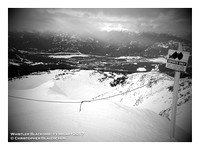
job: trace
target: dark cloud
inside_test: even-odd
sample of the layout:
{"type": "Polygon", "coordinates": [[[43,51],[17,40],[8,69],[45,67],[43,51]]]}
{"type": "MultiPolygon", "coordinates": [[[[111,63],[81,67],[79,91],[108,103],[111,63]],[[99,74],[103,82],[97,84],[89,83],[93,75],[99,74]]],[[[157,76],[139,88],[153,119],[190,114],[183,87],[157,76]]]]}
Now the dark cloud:
{"type": "Polygon", "coordinates": [[[192,22],[192,9],[188,8],[94,8],[62,9],[54,8],[56,9],[32,9],[34,8],[28,9],[15,9],[11,8],[8,10],[9,14],[9,30],[15,30],[24,31],[22,30],[31,31],[53,31],[76,32],[94,32],[102,30],[116,30],[133,31],[137,32],[144,31],[178,34],[178,35],[191,34],[192,22]]]}

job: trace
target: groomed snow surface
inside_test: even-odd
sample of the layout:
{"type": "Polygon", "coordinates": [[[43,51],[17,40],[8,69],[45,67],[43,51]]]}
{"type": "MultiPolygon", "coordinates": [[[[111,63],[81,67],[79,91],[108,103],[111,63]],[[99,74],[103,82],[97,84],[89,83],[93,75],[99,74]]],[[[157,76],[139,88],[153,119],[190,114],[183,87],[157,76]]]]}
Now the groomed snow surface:
{"type": "MultiPolygon", "coordinates": [[[[91,70],[75,70],[67,71],[56,70],[49,73],[43,73],[39,75],[30,75],[25,78],[9,81],[9,95],[26,98],[36,99],[45,101],[48,100],[48,102],[42,102],[32,101],[9,97],[9,112],[8,116],[9,124],[9,141],[102,141],[135,141],[149,141],[147,142],[155,141],[159,142],[164,141],[174,141],[170,139],[170,121],[165,117],[158,115],[160,111],[167,109],[171,102],[169,100],[171,95],[165,91],[166,87],[172,84],[173,78],[157,72],[139,73],[128,75],[125,83],[114,86],[110,84],[115,79],[123,77],[121,74],[104,73],[91,70]],[[140,91],[133,91],[120,96],[113,97],[108,99],[90,102],[85,102],[81,104],[81,109],[80,113],[80,103],[56,103],[55,101],[75,102],[79,101],[88,100],[106,97],[128,91],[148,83],[149,78],[163,78],[150,88],[148,87],[141,88],[140,91]],[[138,97],[142,97],[143,94],[141,105],[137,104],[138,97]],[[166,97],[159,101],[161,95],[166,97]]],[[[180,107],[177,116],[177,121],[175,141],[187,141],[191,141],[191,123],[185,120],[191,118],[191,100],[180,107]],[[187,124],[181,126],[179,122],[187,124]]]]}
{"type": "Polygon", "coordinates": [[[146,71],[146,69],[142,67],[140,67],[136,69],[138,70],[136,71],[142,71],[140,72],[145,71],[146,71]]]}

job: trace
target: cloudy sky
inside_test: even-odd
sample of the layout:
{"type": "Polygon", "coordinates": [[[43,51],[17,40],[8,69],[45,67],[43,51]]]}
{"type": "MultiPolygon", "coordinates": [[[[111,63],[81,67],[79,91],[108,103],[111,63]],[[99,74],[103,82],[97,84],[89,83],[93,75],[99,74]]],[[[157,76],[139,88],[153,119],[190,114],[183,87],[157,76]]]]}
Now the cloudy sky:
{"type": "Polygon", "coordinates": [[[39,32],[48,31],[78,32],[85,33],[89,32],[110,31],[121,31],[144,32],[148,32],[167,33],[179,35],[184,35],[191,34],[192,26],[192,9],[170,8],[164,8],[160,9],[156,8],[101,8],[93,8],[71,9],[73,8],[61,9],[58,8],[54,9],[38,9],[40,8],[32,9],[17,9],[9,8],[8,13],[9,27],[9,31],[41,31],[39,32]]]}

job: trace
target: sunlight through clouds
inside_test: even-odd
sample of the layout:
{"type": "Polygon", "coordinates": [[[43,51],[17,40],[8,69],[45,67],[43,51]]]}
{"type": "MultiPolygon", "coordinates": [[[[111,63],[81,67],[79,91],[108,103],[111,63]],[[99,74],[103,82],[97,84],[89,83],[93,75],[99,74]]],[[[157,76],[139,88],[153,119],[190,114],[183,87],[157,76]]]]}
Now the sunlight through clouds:
{"type": "Polygon", "coordinates": [[[46,8],[45,9],[39,8],[34,8],[32,9],[15,9],[9,10],[9,31],[32,31],[47,32],[45,31],[79,33],[84,34],[90,32],[94,33],[102,31],[119,31],[142,32],[169,33],[180,35],[186,35],[191,34],[192,23],[191,18],[191,9],[181,9],[164,8],[160,9],[152,8],[103,8],[58,8],[54,9],[46,8]]]}
{"type": "Polygon", "coordinates": [[[102,27],[101,28],[102,31],[109,31],[107,32],[114,31],[130,31],[126,28],[125,28],[120,24],[114,24],[108,23],[104,23],[102,27]]]}

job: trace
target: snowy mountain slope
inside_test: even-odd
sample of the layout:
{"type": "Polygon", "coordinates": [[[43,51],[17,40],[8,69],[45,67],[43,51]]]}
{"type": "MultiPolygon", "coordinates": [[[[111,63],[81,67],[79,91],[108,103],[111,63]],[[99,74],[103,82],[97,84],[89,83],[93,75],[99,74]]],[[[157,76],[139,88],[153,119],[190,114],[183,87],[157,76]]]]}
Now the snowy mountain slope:
{"type": "MultiPolygon", "coordinates": [[[[133,92],[126,93],[120,96],[115,97],[110,99],[116,101],[117,101],[126,105],[130,107],[135,107],[139,108],[152,110],[154,112],[160,115],[165,117],[170,120],[171,116],[171,112],[172,94],[173,90],[172,90],[174,82],[174,79],[171,77],[161,73],[152,71],[153,72],[141,73],[137,73],[128,75],[126,80],[123,85],[117,85],[115,90],[111,92],[101,95],[101,97],[106,97],[108,96],[117,94],[121,92],[122,93],[129,91],[133,92]],[[145,86],[141,88],[134,91],[132,91],[136,88],[140,87],[141,86],[145,86]],[[143,85],[148,85],[146,86],[143,85]]],[[[179,100],[177,104],[178,108],[177,113],[177,117],[180,118],[184,119],[187,124],[180,122],[178,122],[179,127],[180,126],[190,133],[191,133],[191,122],[192,110],[191,112],[192,105],[191,100],[192,100],[191,96],[192,94],[191,83],[191,79],[186,78],[180,80],[179,100]],[[188,111],[187,109],[188,115],[183,114],[185,106],[186,107],[190,108],[189,109],[188,111]],[[184,116],[189,116],[187,117],[184,116]]]]}
{"type": "MultiPolygon", "coordinates": [[[[43,74],[39,82],[40,84],[33,84],[38,75],[27,76],[29,77],[27,78],[19,80],[9,81],[9,95],[54,101],[73,101],[88,100],[110,96],[131,90],[141,86],[145,86],[134,91],[125,94],[100,101],[87,103],[83,103],[79,114],[80,104],[74,104],[43,103],[37,102],[23,101],[19,99],[9,98],[9,130],[12,132],[22,132],[26,131],[39,132],[78,132],[85,133],[84,136],[73,137],[71,136],[64,140],[69,141],[169,141],[169,123],[168,119],[171,111],[170,109],[172,92],[169,90],[173,84],[173,78],[158,72],[138,73],[125,75],[107,72],[102,72],[90,70],[77,70],[65,71],[55,70],[47,74],[43,74]],[[21,83],[24,85],[20,87],[21,83]]],[[[191,88],[191,79],[183,79],[181,82],[181,87],[180,94],[184,95],[178,101],[177,123],[181,128],[177,127],[177,135],[176,140],[181,141],[188,140],[191,136],[184,132],[191,134],[190,129],[190,122],[186,125],[182,123],[187,121],[183,118],[186,116],[190,116],[191,112],[191,88]],[[188,100],[184,99],[188,96],[188,100]]]]}
{"type": "Polygon", "coordinates": [[[16,78],[13,79],[8,82],[9,90],[16,89],[20,90],[25,89],[31,89],[37,87],[46,82],[50,80],[52,80],[52,78],[54,78],[57,74],[62,73],[64,72],[60,70],[52,70],[51,72],[47,73],[48,72],[33,73],[30,75],[22,77],[22,80],[20,80],[16,78]]]}
{"type": "MultiPolygon", "coordinates": [[[[48,103],[26,102],[14,99],[9,99],[9,109],[12,109],[9,114],[9,130],[12,134],[14,132],[31,133],[29,132],[38,133],[42,133],[73,134],[71,135],[64,135],[59,137],[64,139],[62,140],[52,140],[55,141],[170,141],[169,136],[169,121],[157,115],[151,111],[143,109],[132,108],[119,104],[111,102],[84,103],[83,110],[80,112],[78,112],[79,106],[78,104],[60,104],[48,103]]],[[[181,137],[180,141],[184,141],[187,135],[184,131],[177,127],[177,137],[180,138],[181,137]]],[[[50,137],[52,138],[57,136],[55,135],[50,137]]],[[[46,140],[39,140],[42,141],[48,141],[46,140]]]]}

